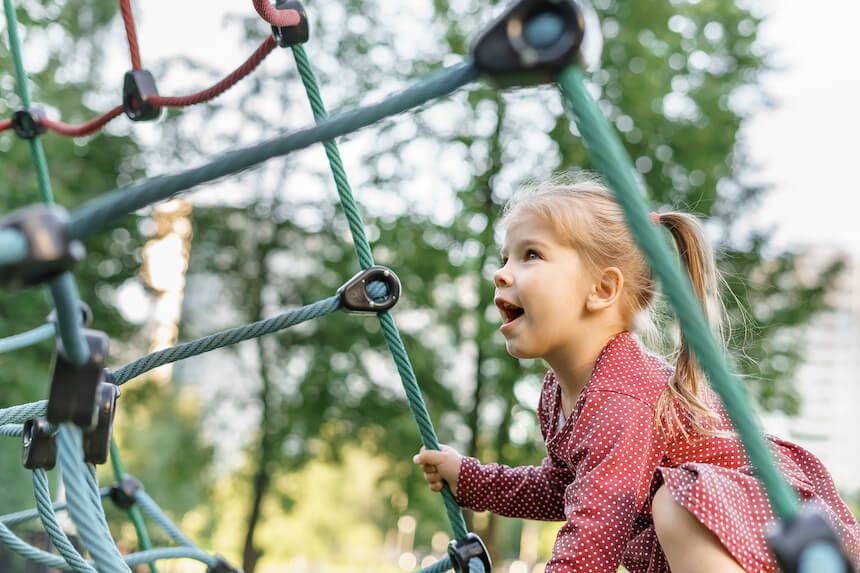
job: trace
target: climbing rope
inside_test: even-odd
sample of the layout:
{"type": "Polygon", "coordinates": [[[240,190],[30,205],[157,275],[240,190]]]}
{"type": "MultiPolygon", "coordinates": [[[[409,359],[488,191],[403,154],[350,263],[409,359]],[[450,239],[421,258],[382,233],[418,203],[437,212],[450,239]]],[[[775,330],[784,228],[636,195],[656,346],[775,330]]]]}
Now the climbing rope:
{"type": "MultiPolygon", "coordinates": [[[[721,348],[716,344],[690,285],[651,222],[625,151],[585,88],[582,71],[569,65],[586,37],[580,5],[558,0],[542,12],[523,0],[514,3],[483,32],[473,47],[473,58],[441,71],[378,103],[329,117],[301,40],[291,43],[283,27],[306,27],[303,9],[276,9],[266,0],[252,0],[255,9],[274,31],[242,66],[212,87],[187,97],[167,98],[157,95],[152,77],[142,67],[130,1],[119,0],[128,39],[133,70],[126,75],[123,105],[79,127],[49,121],[32,111],[17,32],[17,23],[12,0],[3,0],[23,114],[0,123],[0,130],[13,128],[30,143],[43,203],[53,204],[47,165],[39,138],[40,130],[49,129],[66,135],[92,133],[123,111],[133,120],[155,119],[162,107],[182,107],[214,98],[254,70],[277,44],[290,46],[313,113],[316,125],[222,155],[210,163],[179,173],[146,179],[119,188],[83,205],[58,223],[57,234],[72,241],[86,237],[131,212],[199,185],[317,143],[323,144],[354,243],[361,272],[333,296],[301,308],[152,353],[112,372],[101,373],[100,337],[84,334],[80,300],[71,274],[62,271],[48,283],[56,311],[56,322],[0,340],[0,352],[34,344],[55,334],[62,343],[66,369],[88,369],[118,386],[159,366],[278,331],[356,304],[351,298],[357,283],[365,294],[359,309],[377,314],[423,443],[429,449],[440,447],[409,358],[392,315],[387,311],[399,296],[399,284],[370,279],[374,265],[371,248],[334,138],[448,94],[476,79],[481,72],[504,86],[556,79],[598,169],[615,192],[634,237],[661,282],[687,340],[729,412],[779,519],[789,527],[799,521],[798,499],[779,472],[741,388],[721,348]]],[[[0,540],[22,556],[63,570],[117,572],[147,561],[153,573],[157,559],[183,556],[221,567],[219,560],[200,551],[142,489],[122,490],[145,551],[124,557],[119,553],[107,525],[95,473],[84,452],[84,442],[95,438],[64,418],[58,428],[51,424],[38,426],[40,433],[55,431],[63,482],[68,493],[67,510],[94,562],[86,562],[74,548],[58,524],[43,468],[32,470],[37,510],[0,518],[0,540]],[[23,519],[38,515],[61,556],[31,547],[13,534],[8,524],[23,519]],[[182,547],[152,550],[137,505],[182,547]]],[[[454,537],[448,556],[421,570],[428,573],[450,569],[489,573],[489,558],[481,540],[468,532],[460,509],[446,484],[442,495],[454,537]]],[[[801,548],[794,554],[777,553],[778,559],[800,564],[800,571],[837,571],[842,561],[829,537],[827,543],[801,548]]],[[[0,409],[0,436],[28,436],[25,424],[50,412],[55,403],[53,399],[0,409]]],[[[21,264],[30,258],[24,231],[0,227],[0,267],[21,264]]],[[[110,441],[111,457],[119,484],[127,483],[117,447],[110,441]]],[[[99,412],[98,425],[114,413],[109,404],[99,412]]]]}

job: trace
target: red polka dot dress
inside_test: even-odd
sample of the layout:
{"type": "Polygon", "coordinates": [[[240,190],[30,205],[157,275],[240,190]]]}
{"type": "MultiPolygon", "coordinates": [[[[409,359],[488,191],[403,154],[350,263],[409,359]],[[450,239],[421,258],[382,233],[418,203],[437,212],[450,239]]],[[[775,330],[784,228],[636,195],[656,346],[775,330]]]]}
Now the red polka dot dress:
{"type": "MultiPolygon", "coordinates": [[[[666,572],[670,570],[656,538],[651,517],[651,500],[663,483],[674,498],[712,531],[745,570],[758,573],[778,570],[763,538],[763,526],[775,518],[738,437],[729,436],[664,437],[655,423],[655,407],[673,371],[665,362],[643,350],[631,334],[624,332],[613,338],[602,352],[570,416],[561,423],[561,390],[551,370],[545,377],[538,413],[548,454],[540,466],[512,468],[497,464],[482,465],[475,458],[464,458],[459,475],[457,498],[461,506],[524,519],[565,521],[558,534],[546,573],[614,573],[622,563],[631,573],[666,572]]],[[[783,474],[804,501],[821,505],[856,564],[860,559],[860,526],[840,497],[826,469],[811,453],[791,443],[768,436],[783,474]]],[[[721,419],[719,429],[730,433],[732,426],[720,404],[713,404],[721,419]]]]}

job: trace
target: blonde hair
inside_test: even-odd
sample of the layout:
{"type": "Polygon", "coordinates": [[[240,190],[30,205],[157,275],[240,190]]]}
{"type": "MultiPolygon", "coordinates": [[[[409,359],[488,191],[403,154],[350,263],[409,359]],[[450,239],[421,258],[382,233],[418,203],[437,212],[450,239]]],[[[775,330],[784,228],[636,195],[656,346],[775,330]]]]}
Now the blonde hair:
{"type": "MultiPolygon", "coordinates": [[[[621,301],[623,316],[633,331],[653,336],[657,329],[653,313],[658,297],[657,284],[645,259],[630,233],[622,210],[611,191],[595,177],[579,173],[572,178],[565,176],[528,187],[508,200],[502,219],[502,226],[507,225],[516,214],[532,213],[546,220],[558,237],[577,251],[591,270],[598,272],[609,265],[619,268],[625,278],[621,301]]],[[[719,416],[709,405],[711,393],[706,377],[696,363],[686,342],[676,325],[674,347],[669,359],[675,364],[675,371],[657,405],[655,417],[659,426],[669,434],[679,431],[686,436],[688,428],[700,434],[722,434],[716,428],[719,416]]],[[[705,237],[702,225],[694,215],[681,212],[661,213],[659,221],[671,234],[679,256],[689,274],[695,292],[715,333],[723,340],[724,311],[719,293],[719,278],[713,251],[705,237]]]]}

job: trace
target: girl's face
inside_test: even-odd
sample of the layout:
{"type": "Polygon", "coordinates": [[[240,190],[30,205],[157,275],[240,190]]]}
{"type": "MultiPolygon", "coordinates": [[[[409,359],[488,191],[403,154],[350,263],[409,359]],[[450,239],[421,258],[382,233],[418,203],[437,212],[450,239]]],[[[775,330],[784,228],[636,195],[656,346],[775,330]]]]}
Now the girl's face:
{"type": "Polygon", "coordinates": [[[550,361],[554,354],[568,352],[583,334],[587,314],[586,299],[595,281],[575,249],[560,242],[547,222],[537,215],[525,212],[517,214],[509,221],[501,255],[503,266],[494,273],[495,302],[502,315],[503,323],[500,330],[505,337],[507,351],[516,358],[543,358],[550,361]]]}

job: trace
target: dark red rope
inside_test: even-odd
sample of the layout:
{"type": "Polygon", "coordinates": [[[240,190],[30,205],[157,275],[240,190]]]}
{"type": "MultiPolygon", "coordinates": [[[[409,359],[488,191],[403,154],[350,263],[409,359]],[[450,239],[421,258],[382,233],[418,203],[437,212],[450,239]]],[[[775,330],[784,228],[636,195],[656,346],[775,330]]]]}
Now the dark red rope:
{"type": "Polygon", "coordinates": [[[219,96],[253,71],[273,50],[277,46],[275,41],[270,35],[244,63],[229,75],[211,87],[196,93],[185,96],[170,97],[152,96],[147,98],[147,102],[160,107],[184,107],[205,102],[219,96]]]}
{"type": "Polygon", "coordinates": [[[138,70],[142,68],[133,15],[130,0],[120,0],[120,8],[125,27],[129,45],[131,58],[132,68],[138,70]]]}
{"type": "MultiPolygon", "coordinates": [[[[209,88],[189,95],[172,97],[154,96],[147,98],[147,102],[159,107],[184,107],[209,101],[222,94],[255,70],[266,57],[273,51],[277,44],[273,37],[268,36],[248,59],[229,75],[209,88]]],[[[99,131],[109,122],[124,112],[121,105],[81,125],[73,125],[42,118],[40,122],[46,129],[61,135],[72,137],[82,137],[99,131]]],[[[293,26],[299,24],[300,16],[296,10],[278,10],[272,7],[268,0],[253,0],[259,14],[269,23],[279,26],[293,26]]],[[[130,0],[119,0],[128,38],[133,68],[141,69],[139,53],[130,3],[130,0]]],[[[10,129],[12,125],[12,119],[0,120],[0,132],[10,129]]]]}
{"type": "Polygon", "coordinates": [[[255,8],[259,15],[267,22],[275,26],[289,27],[298,25],[301,19],[299,12],[293,9],[278,10],[272,6],[269,0],[252,0],[255,8]]]}
{"type": "Polygon", "coordinates": [[[42,118],[40,122],[45,128],[58,134],[70,137],[80,137],[92,134],[100,130],[109,122],[123,113],[123,106],[117,106],[109,111],[83,124],[77,126],[42,118]]]}

